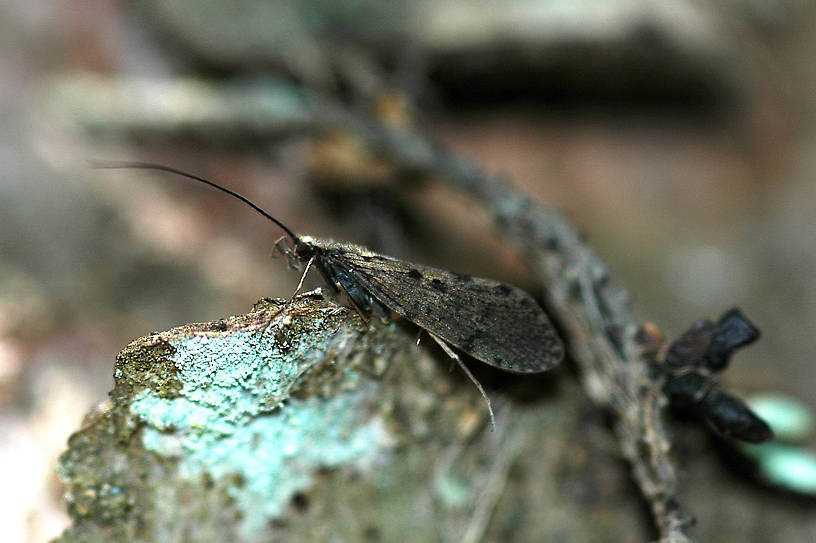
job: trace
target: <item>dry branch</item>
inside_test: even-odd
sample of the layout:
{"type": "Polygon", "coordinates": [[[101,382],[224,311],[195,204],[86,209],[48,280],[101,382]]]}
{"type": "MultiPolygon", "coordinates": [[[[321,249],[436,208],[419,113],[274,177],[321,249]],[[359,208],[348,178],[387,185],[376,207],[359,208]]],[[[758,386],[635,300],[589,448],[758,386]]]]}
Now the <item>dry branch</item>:
{"type": "Polygon", "coordinates": [[[609,270],[572,225],[557,211],[543,208],[501,178],[487,174],[471,162],[454,154],[421,133],[399,131],[336,108],[331,111],[339,120],[338,125],[350,127],[375,149],[382,153],[403,171],[440,182],[471,195],[491,212],[501,232],[527,258],[546,294],[548,306],[562,327],[572,359],[579,365],[584,390],[594,403],[613,412],[617,421],[615,427],[622,453],[631,464],[634,478],[651,508],[662,541],[676,543],[692,541],[686,532],[692,518],[681,508],[677,494],[676,469],[670,455],[671,443],[661,416],[667,401],[660,389],[660,378],[654,370],[653,336],[642,329],[631,310],[628,295],[612,278],[609,270]]]}

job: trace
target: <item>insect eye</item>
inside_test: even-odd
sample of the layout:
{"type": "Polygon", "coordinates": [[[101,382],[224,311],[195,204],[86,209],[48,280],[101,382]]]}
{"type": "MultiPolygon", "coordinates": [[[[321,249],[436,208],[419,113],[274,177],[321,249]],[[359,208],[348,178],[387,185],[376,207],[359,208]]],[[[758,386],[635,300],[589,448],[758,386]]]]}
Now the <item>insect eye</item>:
{"type": "Polygon", "coordinates": [[[294,248],[296,256],[300,258],[308,258],[312,256],[313,252],[313,246],[309,244],[305,243],[297,243],[294,248]]]}

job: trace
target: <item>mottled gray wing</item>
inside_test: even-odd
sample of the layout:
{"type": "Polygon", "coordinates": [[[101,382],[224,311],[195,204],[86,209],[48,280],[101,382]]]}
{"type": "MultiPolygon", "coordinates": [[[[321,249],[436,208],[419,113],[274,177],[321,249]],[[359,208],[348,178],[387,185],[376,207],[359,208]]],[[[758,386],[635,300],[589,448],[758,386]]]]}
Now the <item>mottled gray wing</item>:
{"type": "Polygon", "coordinates": [[[344,269],[375,298],[395,312],[479,360],[502,369],[524,373],[541,372],[558,364],[563,359],[563,346],[549,319],[537,303],[525,292],[494,280],[472,277],[430,267],[413,264],[381,255],[337,252],[326,256],[344,269]]]}

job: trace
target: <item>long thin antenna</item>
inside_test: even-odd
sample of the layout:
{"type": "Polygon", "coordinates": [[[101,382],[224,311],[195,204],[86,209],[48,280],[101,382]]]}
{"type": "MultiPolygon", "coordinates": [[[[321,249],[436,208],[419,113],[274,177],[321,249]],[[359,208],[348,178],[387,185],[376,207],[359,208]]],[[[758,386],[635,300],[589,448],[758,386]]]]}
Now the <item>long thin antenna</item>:
{"type": "Polygon", "coordinates": [[[187,172],[171,167],[153,163],[133,162],[97,161],[91,161],[92,167],[103,169],[146,169],[163,171],[182,176],[203,183],[219,190],[243,202],[281,228],[292,238],[293,242],[298,243],[298,237],[286,226],[274,217],[245,197],[240,194],[209,180],[187,172]]]}

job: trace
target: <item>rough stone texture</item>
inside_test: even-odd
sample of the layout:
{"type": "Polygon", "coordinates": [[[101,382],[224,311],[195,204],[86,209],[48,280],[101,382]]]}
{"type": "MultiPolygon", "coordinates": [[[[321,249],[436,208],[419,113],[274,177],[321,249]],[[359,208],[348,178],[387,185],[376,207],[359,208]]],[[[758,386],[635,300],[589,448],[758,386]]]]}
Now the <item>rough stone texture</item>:
{"type": "Polygon", "coordinates": [[[552,387],[553,376],[506,377],[487,368],[475,368],[491,392],[497,412],[496,429],[488,428],[485,406],[472,384],[428,354],[438,354],[431,341],[414,346],[415,330],[399,324],[364,326],[357,315],[313,292],[297,297],[289,306],[280,301],[261,301],[250,314],[204,324],[191,324],[138,339],[121,352],[115,363],[115,387],[107,402],[88,415],[84,426],[72,436],[59,466],[74,524],[56,541],[162,541],[436,541],[535,541],[568,533],[570,541],[592,541],[599,529],[621,535],[643,530],[622,463],[596,460],[613,446],[571,383],[567,395],[552,387]],[[588,427],[587,435],[577,436],[569,429],[588,427]]]}
{"type": "Polygon", "coordinates": [[[263,533],[268,522],[281,516],[293,494],[305,488],[319,469],[342,466],[363,471],[382,461],[393,441],[384,416],[389,407],[375,396],[372,377],[383,373],[382,359],[393,357],[398,343],[389,344],[390,329],[382,327],[377,334],[363,334],[359,320],[344,309],[325,302],[317,295],[305,295],[289,306],[263,301],[248,315],[204,325],[189,325],[136,340],[118,355],[115,372],[116,385],[106,406],[88,416],[85,427],[70,438],[69,449],[61,458],[60,472],[68,487],[68,499],[75,526],[63,536],[62,541],[221,540],[228,535],[248,541],[263,533]]]}

